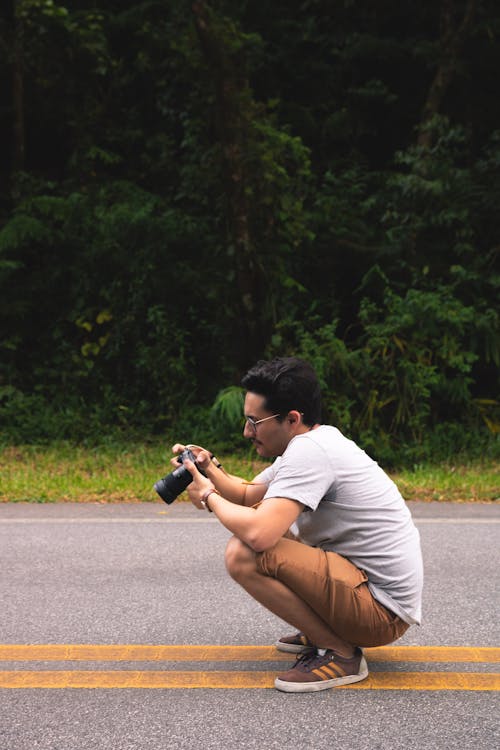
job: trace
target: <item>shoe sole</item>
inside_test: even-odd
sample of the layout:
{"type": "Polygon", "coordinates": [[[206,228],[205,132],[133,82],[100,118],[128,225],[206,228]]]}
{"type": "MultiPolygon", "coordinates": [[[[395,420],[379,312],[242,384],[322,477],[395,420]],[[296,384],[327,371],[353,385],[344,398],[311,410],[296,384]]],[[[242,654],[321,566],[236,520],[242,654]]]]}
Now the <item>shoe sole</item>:
{"type": "Polygon", "coordinates": [[[360,663],[360,672],[356,675],[348,675],[344,677],[327,680],[323,680],[316,682],[287,682],[276,678],[275,683],[275,687],[282,692],[295,693],[316,692],[362,681],[368,677],[369,673],[366,661],[363,657],[360,663]]]}
{"type": "Polygon", "coordinates": [[[300,654],[312,648],[309,644],[309,646],[303,645],[286,643],[279,641],[275,642],[275,646],[278,650],[284,652],[289,653],[300,654]]]}

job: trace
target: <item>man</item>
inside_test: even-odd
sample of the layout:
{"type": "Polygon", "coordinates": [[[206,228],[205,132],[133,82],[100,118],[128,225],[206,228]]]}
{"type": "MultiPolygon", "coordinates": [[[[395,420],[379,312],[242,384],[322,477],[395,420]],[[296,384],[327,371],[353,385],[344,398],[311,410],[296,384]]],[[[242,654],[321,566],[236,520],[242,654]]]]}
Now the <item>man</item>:
{"type": "MultiPolygon", "coordinates": [[[[319,383],[311,365],[294,357],[258,362],[241,380],[246,392],[244,433],[261,457],[277,457],[273,464],[263,470],[250,484],[227,474],[209,452],[199,447],[190,446],[207,476],[203,476],[189,460],[184,464],[194,477],[187,490],[194,505],[212,512],[233,535],[226,549],[226,566],[231,576],[258,602],[300,631],[295,635],[282,637],[276,644],[278,649],[299,654],[294,666],[275,680],[275,687],[286,692],[311,692],[360,681],[368,676],[367,665],[360,647],[380,646],[397,640],[411,624],[420,622],[423,574],[419,536],[397,487],[374,461],[335,427],[320,423],[321,397],[319,383]]],[[[178,443],[173,449],[176,453],[184,448],[178,443]]]]}

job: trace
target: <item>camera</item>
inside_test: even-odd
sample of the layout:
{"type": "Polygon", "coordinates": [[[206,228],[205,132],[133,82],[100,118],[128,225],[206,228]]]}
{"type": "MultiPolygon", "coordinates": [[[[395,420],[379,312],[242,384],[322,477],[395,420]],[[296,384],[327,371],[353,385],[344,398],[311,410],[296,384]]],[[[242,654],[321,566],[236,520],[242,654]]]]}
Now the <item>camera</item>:
{"type": "MultiPolygon", "coordinates": [[[[195,456],[189,449],[185,449],[177,458],[177,462],[181,465],[172,472],[154,484],[154,489],[167,504],[171,504],[186,488],[192,482],[192,476],[188,470],[182,465],[185,459],[188,459],[195,463],[195,456]]],[[[203,471],[198,468],[201,474],[205,475],[203,471]]]]}

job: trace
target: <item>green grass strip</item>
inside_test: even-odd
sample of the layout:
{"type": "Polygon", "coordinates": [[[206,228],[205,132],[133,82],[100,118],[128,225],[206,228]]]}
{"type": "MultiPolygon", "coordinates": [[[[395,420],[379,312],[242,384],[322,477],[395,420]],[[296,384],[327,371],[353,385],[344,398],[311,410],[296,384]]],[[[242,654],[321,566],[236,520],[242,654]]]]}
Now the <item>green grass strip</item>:
{"type": "MultiPolygon", "coordinates": [[[[0,449],[0,502],[118,502],[157,501],[158,497],[152,488],[155,481],[172,470],[170,448],[165,443],[108,445],[91,448],[62,442],[46,446],[5,446],[0,449]]],[[[456,464],[420,465],[411,469],[391,474],[406,500],[473,502],[490,502],[500,499],[500,462],[492,460],[456,464]]],[[[221,456],[228,471],[249,480],[267,464],[249,454],[245,457],[234,455],[221,456]]]]}

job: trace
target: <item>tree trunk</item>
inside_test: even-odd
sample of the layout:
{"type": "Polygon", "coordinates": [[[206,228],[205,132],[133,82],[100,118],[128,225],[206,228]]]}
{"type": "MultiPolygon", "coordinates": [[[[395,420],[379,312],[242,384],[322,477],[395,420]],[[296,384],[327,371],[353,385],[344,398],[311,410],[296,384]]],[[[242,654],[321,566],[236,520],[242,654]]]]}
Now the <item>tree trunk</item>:
{"type": "Polygon", "coordinates": [[[440,56],[436,72],[429,89],[422,113],[420,133],[418,139],[418,145],[428,149],[433,145],[433,135],[430,129],[424,127],[433,117],[441,111],[443,100],[452,82],[457,70],[459,57],[468,34],[471,28],[477,7],[477,0],[468,0],[461,20],[457,19],[457,12],[455,0],[442,0],[441,17],[440,56]]]}
{"type": "Polygon", "coordinates": [[[14,147],[12,167],[14,172],[24,169],[25,161],[25,135],[24,112],[24,84],[22,66],[22,43],[16,32],[13,66],[13,73],[12,77],[13,85],[14,134],[14,147]]]}
{"type": "Polygon", "coordinates": [[[244,70],[244,64],[237,52],[228,51],[219,29],[215,28],[206,4],[201,0],[192,5],[198,39],[214,85],[216,97],[216,113],[215,120],[216,136],[221,146],[223,158],[223,171],[229,223],[229,243],[234,247],[234,258],[240,301],[240,334],[242,338],[239,345],[240,366],[246,367],[262,350],[264,342],[262,314],[262,304],[266,281],[251,235],[250,220],[250,208],[246,192],[249,178],[245,164],[247,138],[251,124],[253,109],[249,85],[244,70]]]}
{"type": "Polygon", "coordinates": [[[14,0],[12,4],[12,27],[13,31],[12,44],[12,97],[13,119],[13,146],[11,166],[11,181],[13,198],[16,198],[16,175],[25,168],[25,127],[24,104],[23,37],[23,24],[18,11],[18,2],[14,0]]]}

